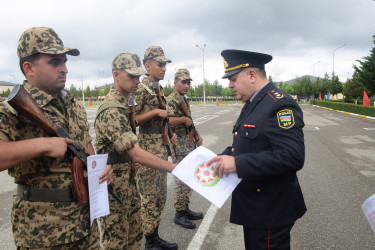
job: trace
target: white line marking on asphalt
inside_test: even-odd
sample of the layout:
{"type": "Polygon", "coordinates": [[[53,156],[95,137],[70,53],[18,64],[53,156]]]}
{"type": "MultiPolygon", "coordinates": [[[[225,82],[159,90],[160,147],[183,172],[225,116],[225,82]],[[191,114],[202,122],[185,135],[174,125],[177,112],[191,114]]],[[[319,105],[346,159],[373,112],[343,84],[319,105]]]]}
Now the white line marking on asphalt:
{"type": "Polygon", "coordinates": [[[218,210],[218,209],[215,205],[211,204],[210,208],[208,210],[195,235],[189,245],[187,249],[188,250],[198,250],[200,249],[212,223],[212,222],[215,217],[218,210]]]}
{"type": "Polygon", "coordinates": [[[375,130],[375,128],[363,128],[366,130],[375,130]]]}

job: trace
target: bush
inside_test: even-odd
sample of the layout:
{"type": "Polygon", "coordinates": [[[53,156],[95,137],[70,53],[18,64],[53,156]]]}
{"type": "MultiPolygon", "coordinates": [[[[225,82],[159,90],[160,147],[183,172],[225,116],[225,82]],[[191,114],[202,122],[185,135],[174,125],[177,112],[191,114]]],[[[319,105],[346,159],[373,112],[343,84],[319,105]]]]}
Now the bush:
{"type": "MultiPolygon", "coordinates": [[[[330,101],[324,101],[312,100],[311,103],[320,106],[334,109],[335,110],[345,111],[348,112],[363,115],[375,117],[375,107],[373,106],[365,106],[358,104],[347,103],[330,101]]],[[[372,104],[370,105],[373,105],[373,101],[372,104]]]]}

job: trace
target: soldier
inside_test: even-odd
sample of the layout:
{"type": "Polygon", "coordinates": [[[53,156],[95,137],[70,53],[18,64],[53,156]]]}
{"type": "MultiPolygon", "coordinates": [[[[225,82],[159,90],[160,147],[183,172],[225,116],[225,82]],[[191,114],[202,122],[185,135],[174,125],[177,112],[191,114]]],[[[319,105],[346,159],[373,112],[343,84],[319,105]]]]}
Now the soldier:
{"type": "Polygon", "coordinates": [[[237,99],[246,102],[233,129],[233,143],[223,151],[222,155],[212,158],[207,164],[216,163],[214,172],[221,177],[230,173],[237,173],[242,180],[232,193],[232,203],[230,221],[243,226],[245,249],[290,249],[290,232],[296,220],[305,213],[306,208],[296,172],[303,168],[305,156],[304,137],[302,128],[304,127],[302,110],[292,97],[275,87],[273,83],[267,80],[265,69],[265,64],[272,60],[272,56],[261,53],[237,50],[224,50],[221,54],[224,60],[225,73],[223,77],[229,79],[229,87],[233,89],[237,99]]]}
{"type": "Polygon", "coordinates": [[[110,89],[102,104],[98,109],[97,116],[95,123],[96,136],[96,148],[98,153],[109,153],[108,164],[111,164],[114,172],[114,178],[113,182],[116,187],[115,191],[118,196],[122,196],[125,204],[121,207],[118,202],[110,197],[110,215],[101,218],[100,223],[103,235],[102,241],[104,249],[141,249],[142,233],[140,213],[141,206],[139,194],[136,187],[131,161],[138,162],[162,171],[167,171],[171,172],[175,166],[175,164],[163,160],[141,149],[138,144],[138,139],[135,133],[135,124],[131,124],[132,119],[136,115],[131,113],[131,109],[130,105],[134,107],[135,103],[131,103],[132,98],[131,93],[137,91],[140,75],[147,73],[142,69],[140,59],[136,54],[128,53],[121,53],[115,57],[112,63],[112,70],[114,81],[114,87],[110,89]]]}
{"type": "MultiPolygon", "coordinates": [[[[60,39],[53,29],[44,27],[27,29],[21,36],[18,44],[17,53],[20,60],[20,67],[27,80],[23,84],[24,88],[31,96],[47,118],[52,122],[67,131],[73,140],[56,137],[49,137],[41,128],[34,125],[27,119],[21,116],[17,116],[14,110],[6,103],[0,103],[0,171],[7,169],[9,174],[17,184],[17,193],[14,197],[11,218],[13,234],[17,249],[41,248],[46,249],[99,249],[99,239],[98,234],[91,238],[90,231],[90,219],[88,203],[80,204],[71,194],[72,187],[71,160],[63,156],[67,150],[67,144],[76,143],[85,153],[94,154],[85,110],[79,101],[70,93],[64,90],[66,78],[68,71],[66,65],[67,55],[78,56],[80,52],[76,49],[65,47],[60,39]]],[[[108,165],[100,178],[100,183],[106,180],[111,181],[112,177],[112,170],[108,165]]]]}
{"type": "MultiPolygon", "coordinates": [[[[143,78],[139,88],[134,95],[137,103],[136,110],[139,127],[139,144],[141,148],[165,160],[168,160],[168,146],[163,144],[162,127],[164,119],[168,118],[167,111],[159,108],[159,104],[154,88],[156,83],[163,79],[166,71],[166,64],[171,62],[164,54],[163,49],[158,46],[151,46],[146,50],[143,62],[148,74],[148,78],[143,78]]],[[[158,248],[167,249],[177,249],[177,244],[167,242],[158,236],[158,229],[161,219],[161,214],[165,205],[167,193],[167,173],[143,166],[141,166],[136,176],[137,186],[141,196],[141,209],[142,227],[146,240],[146,249],[158,248]]],[[[176,143],[177,139],[175,133],[171,140],[172,144],[176,143]]],[[[164,93],[161,90],[163,104],[165,105],[164,93]]]]}
{"type": "Polygon", "coordinates": [[[4,97],[0,96],[0,102],[5,101],[7,99],[4,97]]]}
{"type": "MultiPolygon", "coordinates": [[[[189,91],[191,82],[190,73],[187,69],[180,69],[175,73],[174,86],[174,90],[167,98],[167,107],[168,115],[170,118],[170,124],[172,125],[177,136],[177,142],[176,146],[177,156],[172,155],[173,161],[174,163],[178,163],[182,161],[182,159],[195,149],[195,144],[189,145],[189,134],[193,124],[192,120],[190,119],[191,113],[189,103],[186,97],[186,93],[189,91]],[[185,102],[189,117],[185,115],[180,103],[181,102],[185,102]]],[[[192,189],[175,177],[175,184],[174,205],[176,212],[174,220],[174,223],[188,229],[193,229],[197,226],[192,220],[198,220],[203,218],[203,213],[199,212],[194,212],[189,209],[189,198],[192,193],[192,189]]],[[[196,143],[198,147],[202,145],[202,139],[199,134],[199,139],[196,143]]]]}

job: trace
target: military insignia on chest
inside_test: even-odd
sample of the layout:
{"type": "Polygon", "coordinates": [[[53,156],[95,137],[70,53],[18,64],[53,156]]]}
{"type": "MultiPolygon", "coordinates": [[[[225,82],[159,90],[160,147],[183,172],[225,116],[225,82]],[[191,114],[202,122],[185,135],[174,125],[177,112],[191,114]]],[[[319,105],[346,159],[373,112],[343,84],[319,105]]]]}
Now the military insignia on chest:
{"type": "Polygon", "coordinates": [[[278,112],[277,113],[277,118],[279,126],[280,127],[284,129],[288,129],[294,126],[295,122],[294,118],[293,111],[289,109],[285,109],[278,112]]]}
{"type": "Polygon", "coordinates": [[[280,91],[275,89],[270,91],[269,90],[268,94],[270,97],[276,101],[280,100],[281,99],[286,98],[286,96],[280,91]]]}

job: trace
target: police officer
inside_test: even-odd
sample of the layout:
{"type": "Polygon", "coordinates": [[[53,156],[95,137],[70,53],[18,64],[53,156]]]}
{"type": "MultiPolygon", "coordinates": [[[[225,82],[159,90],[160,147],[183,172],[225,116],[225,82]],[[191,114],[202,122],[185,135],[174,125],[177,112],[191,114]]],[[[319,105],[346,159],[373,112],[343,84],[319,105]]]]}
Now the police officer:
{"type": "Polygon", "coordinates": [[[140,75],[147,73],[143,70],[139,57],[135,54],[126,52],[128,53],[121,53],[115,57],[112,63],[112,70],[114,81],[114,87],[110,89],[102,104],[98,109],[97,116],[95,123],[96,137],[96,146],[97,152],[103,154],[108,152],[108,164],[111,164],[114,174],[115,191],[118,196],[122,196],[124,204],[120,205],[116,200],[110,197],[110,214],[100,219],[101,231],[103,234],[103,240],[102,244],[104,249],[141,249],[142,233],[140,213],[141,205],[139,196],[132,171],[131,160],[141,163],[159,170],[171,172],[175,166],[170,162],[165,161],[141,149],[138,144],[138,137],[133,133],[133,129],[130,123],[132,114],[129,105],[133,106],[136,104],[131,102],[132,98],[131,93],[137,91],[140,75]]]}
{"type": "MultiPolygon", "coordinates": [[[[136,110],[139,127],[139,133],[138,141],[141,148],[165,160],[168,160],[168,145],[163,145],[163,121],[168,117],[167,111],[159,108],[159,102],[155,90],[155,84],[164,79],[166,68],[166,64],[172,61],[165,57],[163,49],[158,46],[151,46],[146,50],[143,62],[149,77],[143,78],[139,88],[134,94],[137,103],[136,110]]],[[[136,178],[137,186],[141,196],[141,209],[142,227],[146,240],[146,249],[178,249],[177,244],[173,243],[169,243],[159,237],[158,230],[161,219],[161,214],[165,205],[167,194],[167,172],[152,169],[145,166],[141,166],[137,173],[136,178]]],[[[176,144],[177,138],[174,133],[170,143],[176,144]]],[[[160,90],[163,104],[165,105],[165,98],[162,90],[160,90]]]]}
{"type": "MultiPolygon", "coordinates": [[[[18,249],[46,248],[79,249],[99,249],[99,235],[97,230],[91,238],[89,208],[88,204],[79,204],[71,194],[72,187],[71,160],[64,157],[68,144],[74,143],[70,139],[55,137],[48,137],[47,133],[24,117],[18,116],[8,103],[0,103],[0,171],[7,169],[9,174],[17,184],[17,194],[13,199],[13,205],[11,217],[12,228],[15,244],[18,249]]],[[[66,66],[67,55],[78,56],[80,52],[76,49],[66,47],[53,29],[45,27],[27,29],[20,37],[17,50],[21,69],[27,80],[22,85],[49,120],[67,131],[76,144],[87,154],[94,154],[85,110],[79,101],[70,93],[64,90],[68,70],[66,66]]],[[[100,182],[112,180],[112,170],[108,165],[100,178],[100,182]]]]}
{"type": "MultiPolygon", "coordinates": [[[[186,94],[189,91],[192,79],[191,79],[189,70],[185,69],[179,69],[175,74],[174,85],[174,90],[167,98],[167,107],[168,115],[170,118],[170,123],[173,127],[174,130],[177,135],[177,140],[176,149],[177,155],[172,154],[173,162],[178,163],[182,161],[182,159],[195,149],[195,146],[202,146],[202,139],[199,134],[199,140],[189,145],[189,134],[192,128],[192,124],[191,113],[189,103],[186,94]],[[187,109],[189,117],[185,115],[180,103],[183,102],[187,109]]],[[[182,227],[189,229],[193,229],[197,226],[192,220],[198,220],[203,218],[203,213],[199,212],[194,212],[189,209],[189,198],[192,193],[192,189],[175,177],[175,182],[174,205],[176,212],[174,222],[182,227]]]]}
{"type": "Polygon", "coordinates": [[[304,138],[302,129],[304,125],[302,111],[293,98],[276,87],[272,82],[268,82],[264,68],[264,65],[272,60],[272,56],[260,53],[237,50],[224,50],[221,54],[224,60],[225,73],[223,77],[229,79],[229,87],[233,89],[237,99],[246,103],[243,108],[233,130],[233,144],[226,148],[222,154],[211,159],[208,163],[216,162],[215,171],[220,177],[229,173],[237,173],[242,180],[232,194],[232,203],[230,221],[243,226],[246,249],[290,249],[290,233],[295,221],[305,213],[306,209],[301,189],[296,174],[303,166],[305,157],[304,138]]]}

